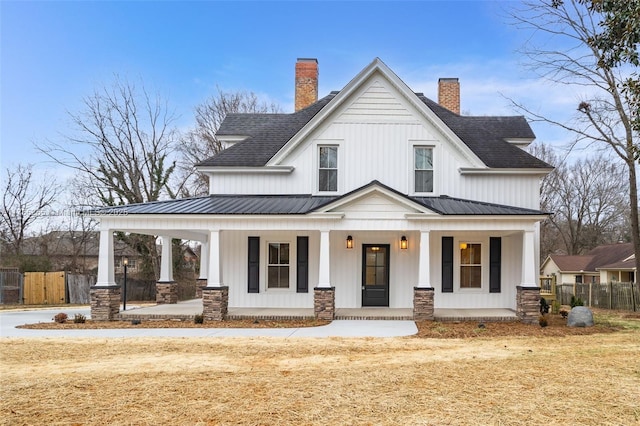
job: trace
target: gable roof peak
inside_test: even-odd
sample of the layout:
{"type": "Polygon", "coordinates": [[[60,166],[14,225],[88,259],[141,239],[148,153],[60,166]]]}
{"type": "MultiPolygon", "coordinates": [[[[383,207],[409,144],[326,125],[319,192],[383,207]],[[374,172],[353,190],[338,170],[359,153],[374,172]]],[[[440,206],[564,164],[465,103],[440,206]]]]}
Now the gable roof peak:
{"type": "Polygon", "coordinates": [[[218,130],[217,135],[245,137],[242,141],[238,142],[215,156],[196,165],[202,167],[262,167],[276,164],[325,117],[329,116],[347,98],[375,73],[379,73],[391,83],[403,96],[460,145],[478,167],[515,169],[520,168],[551,170],[551,166],[529,154],[521,148],[510,143],[508,139],[518,139],[533,140],[535,136],[524,117],[462,116],[429,99],[420,92],[414,92],[377,56],[340,91],[333,91],[327,96],[296,112],[287,114],[228,114],[218,130]]]}

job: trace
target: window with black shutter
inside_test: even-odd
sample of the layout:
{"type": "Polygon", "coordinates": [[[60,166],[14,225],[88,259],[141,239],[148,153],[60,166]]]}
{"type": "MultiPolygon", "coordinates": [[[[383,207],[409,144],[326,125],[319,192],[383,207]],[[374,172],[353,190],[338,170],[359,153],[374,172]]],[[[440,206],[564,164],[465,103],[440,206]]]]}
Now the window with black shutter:
{"type": "Polygon", "coordinates": [[[308,291],[309,272],[308,270],[309,244],[307,236],[299,236],[297,239],[297,254],[296,259],[297,265],[296,269],[297,281],[296,289],[297,293],[307,293],[308,291]]]}
{"type": "Polygon", "coordinates": [[[259,264],[260,252],[260,237],[248,237],[248,293],[259,293],[259,282],[260,268],[259,264]]]}
{"type": "Polygon", "coordinates": [[[453,293],[453,277],[454,263],[453,259],[454,255],[453,237],[442,237],[442,282],[441,284],[443,293],[453,293]]]}
{"type": "Polygon", "coordinates": [[[501,293],[501,237],[490,237],[490,260],[489,279],[490,283],[489,288],[490,293],[501,293]]]}

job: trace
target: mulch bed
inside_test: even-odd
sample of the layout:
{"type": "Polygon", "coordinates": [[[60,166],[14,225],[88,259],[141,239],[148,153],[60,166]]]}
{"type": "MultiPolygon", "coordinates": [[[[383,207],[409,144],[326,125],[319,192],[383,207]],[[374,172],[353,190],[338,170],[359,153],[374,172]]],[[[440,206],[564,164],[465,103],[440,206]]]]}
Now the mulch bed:
{"type": "Polygon", "coordinates": [[[596,325],[592,327],[568,327],[564,318],[560,315],[548,315],[548,326],[542,327],[538,324],[524,324],[520,322],[475,322],[471,321],[453,322],[440,322],[424,321],[416,322],[419,331],[416,336],[422,338],[461,338],[494,337],[559,337],[575,335],[587,335],[599,333],[611,333],[622,330],[622,327],[605,324],[599,324],[596,320],[596,325]]]}
{"type": "Polygon", "coordinates": [[[288,328],[311,327],[321,326],[329,324],[329,321],[305,319],[301,320],[252,320],[248,319],[242,320],[210,321],[206,321],[202,324],[197,324],[192,320],[143,320],[138,323],[132,320],[112,321],[96,321],[88,320],[84,323],[74,323],[72,317],[64,323],[59,323],[53,322],[28,324],[16,327],[27,329],[114,329],[133,328],[288,328]]]}
{"type": "MultiPolygon", "coordinates": [[[[499,337],[559,337],[575,335],[587,335],[599,333],[609,333],[620,331],[621,327],[597,321],[595,327],[567,327],[565,318],[560,315],[552,315],[548,316],[548,326],[542,327],[537,324],[524,324],[520,322],[486,322],[468,321],[452,322],[420,321],[416,322],[418,332],[414,337],[421,338],[466,338],[499,337]]],[[[249,319],[241,320],[207,321],[202,324],[196,324],[192,321],[166,320],[144,320],[137,324],[132,321],[94,321],[88,320],[84,323],[74,323],[71,317],[64,323],[57,323],[53,321],[45,323],[26,324],[17,328],[34,329],[94,329],[117,328],[285,328],[314,327],[327,325],[330,321],[304,319],[298,320],[253,320],[249,319]]],[[[627,318],[640,318],[640,313],[635,314],[631,313],[623,316],[627,318]]]]}

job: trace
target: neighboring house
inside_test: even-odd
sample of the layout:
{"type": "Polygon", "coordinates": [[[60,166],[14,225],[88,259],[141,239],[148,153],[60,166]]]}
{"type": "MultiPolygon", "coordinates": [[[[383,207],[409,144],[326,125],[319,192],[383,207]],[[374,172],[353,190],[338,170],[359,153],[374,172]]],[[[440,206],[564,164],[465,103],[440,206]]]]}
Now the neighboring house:
{"type": "MultiPolygon", "coordinates": [[[[76,231],[53,231],[40,236],[27,238],[23,243],[23,255],[42,257],[49,259],[52,270],[63,270],[82,273],[95,272],[98,266],[99,248],[99,232],[91,231],[86,232],[76,231]]],[[[114,241],[114,256],[116,269],[121,272],[121,262],[124,257],[129,259],[129,269],[134,273],[139,256],[135,251],[122,241],[114,241]]]]}
{"type": "MultiPolygon", "coordinates": [[[[52,270],[62,270],[72,272],[84,273],[95,272],[98,266],[100,233],[93,231],[86,232],[74,231],[53,231],[41,236],[26,238],[23,243],[23,254],[29,256],[48,258],[52,270]]],[[[120,273],[124,272],[123,261],[126,257],[128,262],[127,267],[128,272],[134,273],[138,271],[142,258],[138,252],[122,241],[115,240],[113,246],[115,272],[120,273]]],[[[194,270],[197,256],[191,247],[185,247],[183,255],[184,266],[190,270],[194,270]]],[[[162,248],[158,246],[158,253],[162,248]]]]}
{"type": "MultiPolygon", "coordinates": [[[[414,309],[414,318],[433,318],[433,309],[506,308],[537,322],[539,223],[547,215],[539,209],[539,181],[553,168],[523,150],[535,137],[524,117],[460,116],[460,91],[458,79],[439,79],[439,104],[412,90],[379,59],[375,59],[342,89],[317,100],[318,68],[316,59],[300,59],[296,64],[296,112],[289,114],[228,114],[216,135],[227,149],[197,165],[197,169],[210,177],[210,196],[105,208],[90,212],[101,221],[100,266],[91,315],[108,320],[118,308],[111,253],[114,231],[135,232],[202,242],[200,274],[203,284],[203,309],[207,318],[224,319],[227,307],[313,308],[318,317],[332,319],[336,308],[385,307],[414,309]],[[110,310],[103,308],[105,300],[111,301],[110,310]]],[[[162,254],[162,270],[157,292],[174,291],[170,251],[162,254]]]]}
{"type": "Polygon", "coordinates": [[[619,243],[598,246],[585,255],[549,255],[542,264],[541,273],[545,276],[556,276],[557,283],[596,283],[601,282],[605,283],[614,281],[625,282],[635,282],[636,275],[633,243],[619,243]]]}

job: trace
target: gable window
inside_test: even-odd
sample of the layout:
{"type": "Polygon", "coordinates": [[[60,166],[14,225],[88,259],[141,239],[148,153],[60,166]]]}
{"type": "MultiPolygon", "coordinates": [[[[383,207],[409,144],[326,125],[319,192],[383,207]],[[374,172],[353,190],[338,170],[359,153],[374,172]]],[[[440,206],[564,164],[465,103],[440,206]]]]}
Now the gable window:
{"type": "Polygon", "coordinates": [[[481,244],[461,242],[460,247],[460,289],[480,289],[482,282],[481,251],[481,244]]]}
{"type": "Polygon", "coordinates": [[[318,187],[319,191],[333,192],[337,191],[338,173],[338,160],[337,156],[338,150],[338,146],[319,146],[319,185],[318,187]]]}
{"type": "Polygon", "coordinates": [[[289,289],[289,274],[290,270],[289,261],[289,257],[290,243],[268,243],[268,263],[267,288],[271,289],[282,288],[289,289]]]}
{"type": "Polygon", "coordinates": [[[416,193],[429,192],[433,192],[433,147],[414,147],[414,189],[416,193]]]}

